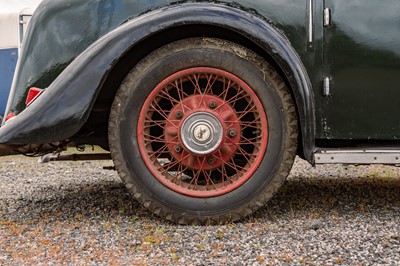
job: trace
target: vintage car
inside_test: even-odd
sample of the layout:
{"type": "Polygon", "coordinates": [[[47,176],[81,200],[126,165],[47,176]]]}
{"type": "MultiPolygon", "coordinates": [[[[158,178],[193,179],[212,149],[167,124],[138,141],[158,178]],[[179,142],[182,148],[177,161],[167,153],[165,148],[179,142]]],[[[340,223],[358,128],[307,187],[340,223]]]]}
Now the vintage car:
{"type": "Polygon", "coordinates": [[[223,0],[219,1],[143,0],[44,0],[33,15],[19,61],[6,111],[6,119],[0,129],[1,155],[16,154],[41,155],[63,151],[67,146],[98,145],[109,151],[116,169],[132,195],[155,214],[175,222],[187,224],[222,223],[237,220],[255,211],[270,199],[286,179],[296,155],[313,164],[335,163],[358,164],[400,164],[400,158],[400,69],[400,2],[396,0],[379,1],[367,0],[223,0]]]}

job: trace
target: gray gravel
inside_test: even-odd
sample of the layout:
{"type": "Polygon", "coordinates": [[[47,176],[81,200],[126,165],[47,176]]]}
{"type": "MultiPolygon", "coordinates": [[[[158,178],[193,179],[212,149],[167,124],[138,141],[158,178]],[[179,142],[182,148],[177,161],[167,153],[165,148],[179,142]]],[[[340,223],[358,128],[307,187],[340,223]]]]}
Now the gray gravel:
{"type": "Polygon", "coordinates": [[[113,162],[54,162],[47,164],[37,164],[35,159],[19,157],[0,157],[0,265],[56,265],[60,264],[147,265],[177,264],[182,265],[212,265],[217,264],[242,265],[400,265],[400,168],[385,166],[324,166],[312,167],[303,161],[297,161],[288,181],[270,203],[252,216],[237,223],[219,226],[181,226],[172,224],[159,219],[140,206],[127,192],[114,171],[102,170],[102,166],[111,166],[113,162]]]}

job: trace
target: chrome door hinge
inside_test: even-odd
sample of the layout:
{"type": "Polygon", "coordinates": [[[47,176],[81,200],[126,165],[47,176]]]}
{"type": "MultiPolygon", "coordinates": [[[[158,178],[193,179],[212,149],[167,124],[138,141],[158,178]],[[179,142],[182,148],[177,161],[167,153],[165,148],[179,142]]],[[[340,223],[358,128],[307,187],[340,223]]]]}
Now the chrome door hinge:
{"type": "Polygon", "coordinates": [[[331,81],[329,77],[325,77],[323,81],[323,95],[326,96],[330,96],[331,94],[331,81]]]}
{"type": "Polygon", "coordinates": [[[324,8],[324,12],[322,13],[324,13],[323,24],[324,27],[329,27],[331,24],[331,12],[329,8],[324,8]]]}
{"type": "Polygon", "coordinates": [[[308,27],[307,46],[307,50],[309,51],[313,51],[314,49],[314,37],[315,39],[314,32],[314,0],[307,0],[308,23],[308,27]]]}

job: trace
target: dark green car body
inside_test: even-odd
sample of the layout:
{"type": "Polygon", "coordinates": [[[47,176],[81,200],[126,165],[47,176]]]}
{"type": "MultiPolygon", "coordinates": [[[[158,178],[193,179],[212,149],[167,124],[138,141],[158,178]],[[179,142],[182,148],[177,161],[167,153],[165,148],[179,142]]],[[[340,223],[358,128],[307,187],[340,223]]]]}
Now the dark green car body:
{"type": "MultiPolygon", "coordinates": [[[[275,28],[295,51],[305,69],[305,74],[309,81],[311,90],[306,97],[306,112],[313,113],[301,115],[303,128],[310,127],[304,134],[315,134],[310,141],[323,146],[335,146],[335,142],[354,140],[359,144],[364,141],[368,144],[383,141],[396,142],[400,137],[400,122],[396,115],[400,113],[400,17],[397,12],[400,8],[400,3],[395,0],[383,3],[374,1],[304,0],[291,1],[287,0],[276,1],[262,0],[208,2],[203,0],[196,4],[191,1],[58,1],[44,1],[34,16],[23,50],[7,111],[19,114],[25,109],[25,101],[27,90],[31,87],[47,88],[80,54],[84,54],[94,45],[114,30],[136,20],[146,24],[146,17],[158,12],[162,15],[166,9],[200,7],[226,7],[262,20],[275,28]],[[324,8],[329,8],[330,19],[329,24],[324,26],[324,8]],[[324,95],[324,78],[329,80],[329,92],[324,95]]],[[[157,34],[176,28],[182,27],[182,32],[168,34],[170,39],[209,34],[219,36],[229,35],[229,30],[207,31],[207,18],[202,25],[201,16],[197,22],[179,24],[157,29],[157,34]],[[202,27],[197,33],[193,30],[196,24],[202,27]]],[[[58,122],[51,124],[52,128],[65,126],[61,118],[78,119],[86,120],[91,110],[87,109],[85,114],[73,115],[57,118],[58,122]]],[[[8,139],[0,137],[2,144],[28,144],[32,142],[25,134],[26,143],[9,135],[8,139]]],[[[171,40],[152,42],[153,49],[171,40]]],[[[29,134],[46,135],[39,130],[35,129],[29,134]]],[[[45,142],[45,138],[33,139],[34,143],[45,142]]],[[[94,103],[99,95],[93,94],[90,103],[94,103]]],[[[253,41],[258,46],[258,42],[247,37],[246,43],[253,41]]],[[[110,71],[111,66],[105,66],[104,72],[110,71]]],[[[95,80],[98,87],[102,86],[101,81],[95,80]]],[[[141,57],[142,51],[135,51],[141,57]]],[[[56,140],[51,136],[48,142],[56,140]]],[[[76,134],[75,129],[68,134],[76,134]]],[[[150,18],[148,24],[154,23],[150,18]]]]}

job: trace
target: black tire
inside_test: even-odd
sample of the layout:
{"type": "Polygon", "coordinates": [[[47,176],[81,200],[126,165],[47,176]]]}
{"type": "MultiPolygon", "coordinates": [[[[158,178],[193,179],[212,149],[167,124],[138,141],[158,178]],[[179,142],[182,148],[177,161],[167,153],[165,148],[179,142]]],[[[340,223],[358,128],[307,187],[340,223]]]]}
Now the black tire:
{"type": "MultiPolygon", "coordinates": [[[[262,58],[253,52],[241,46],[224,40],[208,38],[193,38],[173,42],[153,52],[136,65],[127,76],[120,87],[115,97],[111,110],[109,125],[109,141],[111,154],[117,171],[128,189],[135,198],[155,214],[169,220],[183,224],[209,224],[222,223],[234,221],[246,216],[258,209],[272,197],[285,180],[292,166],[297,149],[297,122],[296,111],[290,94],[283,80],[273,68],[262,58]],[[139,149],[142,139],[138,139],[138,126],[142,109],[149,96],[163,80],[180,71],[197,67],[204,67],[221,70],[234,75],[238,77],[248,85],[259,99],[266,114],[268,127],[268,141],[267,147],[260,147],[263,153],[257,168],[245,182],[238,187],[220,195],[216,194],[209,197],[199,197],[177,192],[163,184],[155,177],[154,172],[146,164],[149,159],[143,158],[143,154],[139,149]]],[[[223,176],[221,183],[225,182],[223,176]]]]}

